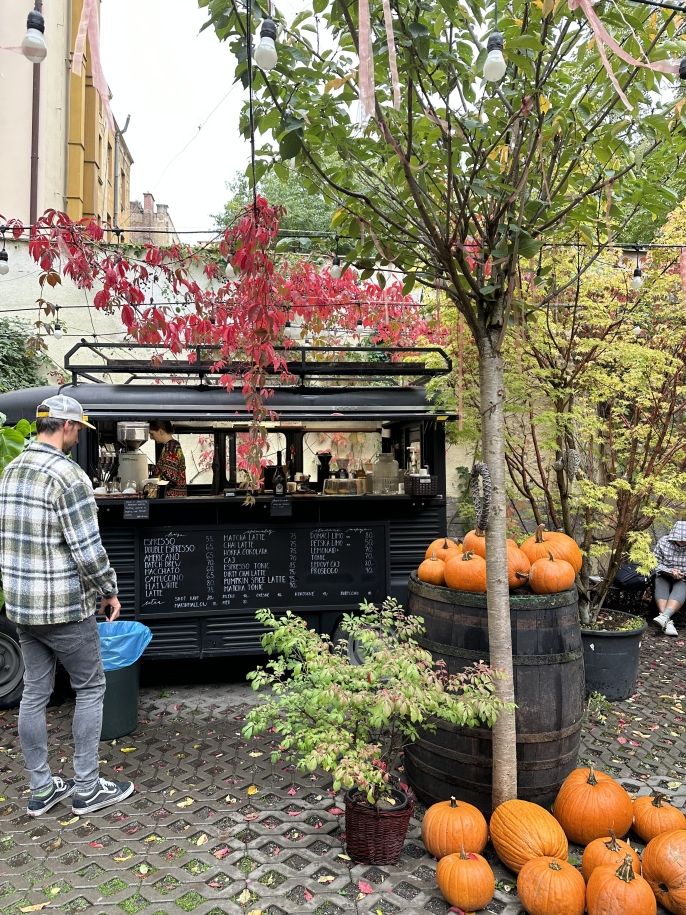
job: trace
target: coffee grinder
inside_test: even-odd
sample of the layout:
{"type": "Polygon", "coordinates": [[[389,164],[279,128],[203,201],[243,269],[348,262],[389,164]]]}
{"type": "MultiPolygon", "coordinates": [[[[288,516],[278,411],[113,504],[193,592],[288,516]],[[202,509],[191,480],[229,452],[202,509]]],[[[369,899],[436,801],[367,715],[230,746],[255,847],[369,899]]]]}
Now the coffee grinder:
{"type": "Polygon", "coordinates": [[[149,439],[149,426],[147,422],[117,422],[117,439],[124,449],[119,454],[119,477],[123,485],[130,481],[134,481],[139,490],[148,478],[148,456],[138,449],[149,439]]]}

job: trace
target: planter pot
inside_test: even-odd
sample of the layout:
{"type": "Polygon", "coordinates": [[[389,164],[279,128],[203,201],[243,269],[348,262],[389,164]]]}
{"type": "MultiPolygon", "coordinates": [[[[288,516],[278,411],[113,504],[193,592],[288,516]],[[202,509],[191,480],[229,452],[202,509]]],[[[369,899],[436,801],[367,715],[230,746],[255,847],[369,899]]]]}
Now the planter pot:
{"type": "MultiPolygon", "coordinates": [[[[583,660],[576,590],[547,595],[537,595],[521,591],[512,592],[510,597],[517,735],[517,793],[519,798],[543,805],[552,804],[565,777],[576,767],[585,702],[583,660]]],[[[435,732],[426,732],[405,750],[405,770],[414,792],[426,805],[454,796],[479,807],[488,816],[491,811],[492,779],[492,731],[486,726],[467,728],[437,720],[435,732]]],[[[479,660],[490,661],[486,596],[423,583],[413,574],[408,584],[410,612],[423,618],[426,631],[416,639],[437,660],[444,659],[449,673],[456,673],[479,660]]]]}
{"type": "Polygon", "coordinates": [[[368,803],[364,792],[354,788],[348,791],[345,796],[346,853],[356,862],[378,865],[396,864],[403,849],[411,815],[414,808],[414,796],[394,789],[391,793],[397,804],[393,807],[382,809],[368,803]]]}
{"type": "MultiPolygon", "coordinates": [[[[595,630],[582,628],[581,632],[584,656],[586,693],[598,692],[610,700],[619,700],[628,698],[635,690],[638,673],[641,640],[648,626],[645,622],[641,628],[626,630],[595,630]]],[[[629,619],[631,615],[612,610],[613,618],[629,619]]]]}

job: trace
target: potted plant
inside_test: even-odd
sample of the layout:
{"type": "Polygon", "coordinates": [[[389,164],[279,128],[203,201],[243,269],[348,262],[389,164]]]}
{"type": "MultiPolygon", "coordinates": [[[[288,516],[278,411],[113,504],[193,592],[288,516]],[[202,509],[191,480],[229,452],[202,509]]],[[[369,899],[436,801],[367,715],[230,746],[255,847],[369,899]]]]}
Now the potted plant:
{"type": "Polygon", "coordinates": [[[257,618],[267,630],[261,642],[272,659],[248,675],[254,689],[269,691],[265,702],[250,712],[242,733],[247,737],[272,729],[281,739],[272,761],[285,759],[304,771],[320,770],[332,774],[334,791],[345,790],[347,851],[354,860],[377,864],[395,863],[400,855],[415,800],[401,780],[398,767],[404,747],[418,738],[418,728],[432,729],[432,721],[438,718],[460,725],[493,724],[503,704],[494,695],[494,675],[482,662],[457,676],[448,674],[443,663],[434,663],[429,653],[420,648],[414,638],[423,628],[421,621],[404,613],[395,599],[387,598],[380,607],[366,602],[360,605],[360,615],[345,615],[342,625],[361,647],[361,664],[350,664],[345,640],[333,645],[328,636],[315,633],[305,620],[290,611],[278,617],[269,610],[258,611],[257,618]]]}

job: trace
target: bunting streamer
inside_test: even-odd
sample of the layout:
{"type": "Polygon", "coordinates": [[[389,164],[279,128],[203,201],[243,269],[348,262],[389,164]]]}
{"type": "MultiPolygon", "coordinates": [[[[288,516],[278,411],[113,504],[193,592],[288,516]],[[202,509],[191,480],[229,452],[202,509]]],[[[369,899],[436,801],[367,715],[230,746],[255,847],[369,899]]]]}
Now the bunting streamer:
{"type": "Polygon", "coordinates": [[[359,30],[358,34],[359,48],[359,82],[360,104],[360,117],[362,122],[366,122],[374,114],[375,104],[375,94],[372,37],[369,4],[369,0],[359,0],[358,14],[359,18],[359,30]]]}
{"type": "Polygon", "coordinates": [[[76,75],[81,75],[82,71],[87,37],[89,42],[91,55],[93,84],[100,97],[110,130],[114,133],[115,129],[115,124],[109,101],[110,96],[109,87],[103,72],[100,54],[100,39],[98,6],[99,0],[84,0],[83,6],[75,43],[71,67],[72,72],[76,75]]]}
{"type": "Polygon", "coordinates": [[[633,107],[622,90],[609,62],[605,48],[609,48],[616,56],[631,66],[649,69],[653,71],[673,75],[679,75],[680,62],[661,61],[652,62],[647,61],[639,61],[626,51],[609,33],[596,13],[593,8],[594,0],[569,0],[569,7],[571,11],[581,10],[587,19],[596,39],[599,56],[612,84],[623,102],[630,111],[633,107]]]}
{"type": "Polygon", "coordinates": [[[397,56],[394,35],[392,15],[390,5],[390,0],[383,0],[383,5],[385,28],[387,41],[390,73],[391,77],[393,100],[393,107],[396,111],[400,109],[400,86],[397,63],[397,56]]]}

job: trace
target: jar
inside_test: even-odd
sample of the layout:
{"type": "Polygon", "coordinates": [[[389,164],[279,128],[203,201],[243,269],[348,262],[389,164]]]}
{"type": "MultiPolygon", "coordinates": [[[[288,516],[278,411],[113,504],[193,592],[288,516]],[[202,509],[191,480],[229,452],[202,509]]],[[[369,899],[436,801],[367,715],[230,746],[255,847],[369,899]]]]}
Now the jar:
{"type": "Polygon", "coordinates": [[[399,465],[397,461],[391,453],[380,453],[373,467],[373,490],[374,494],[398,494],[398,485],[399,465]]]}

